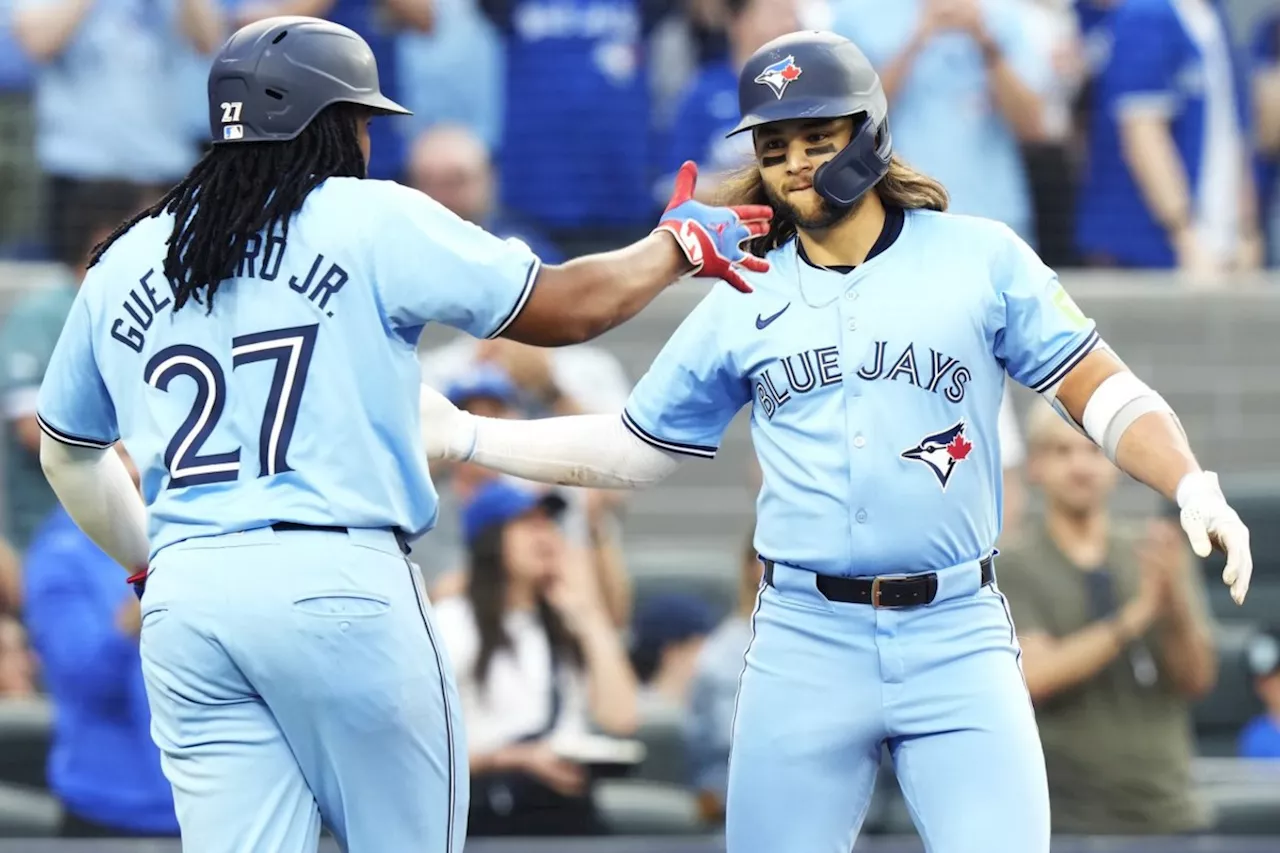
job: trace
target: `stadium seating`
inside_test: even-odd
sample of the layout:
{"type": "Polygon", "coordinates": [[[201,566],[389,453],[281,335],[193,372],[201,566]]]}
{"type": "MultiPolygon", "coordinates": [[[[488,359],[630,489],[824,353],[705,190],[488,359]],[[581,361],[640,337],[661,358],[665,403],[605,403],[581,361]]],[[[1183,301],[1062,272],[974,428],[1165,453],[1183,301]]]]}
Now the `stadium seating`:
{"type": "Polygon", "coordinates": [[[1219,674],[1215,689],[1195,706],[1194,717],[1199,754],[1211,757],[1230,757],[1236,755],[1237,739],[1242,728],[1247,721],[1263,709],[1253,688],[1252,677],[1248,671],[1245,653],[1249,640],[1258,630],[1252,623],[1233,622],[1219,625],[1216,634],[1218,644],[1219,674]]]}
{"type": "Polygon", "coordinates": [[[647,712],[636,735],[646,748],[645,758],[631,778],[668,784],[683,785],[688,783],[690,770],[687,758],[682,727],[683,715],[668,709],[654,709],[647,712]]]}
{"type": "Polygon", "coordinates": [[[696,798],[692,792],[682,786],[636,779],[606,779],[597,783],[595,794],[597,805],[606,821],[614,833],[624,835],[690,835],[708,831],[700,817],[696,798]]]}
{"type": "Polygon", "coordinates": [[[49,746],[53,714],[52,706],[45,700],[0,699],[0,782],[42,789],[46,784],[46,758],[49,746]]]}
{"type": "Polygon", "coordinates": [[[23,838],[55,836],[58,832],[63,810],[58,802],[46,792],[23,786],[0,783],[0,838],[23,838]]]}

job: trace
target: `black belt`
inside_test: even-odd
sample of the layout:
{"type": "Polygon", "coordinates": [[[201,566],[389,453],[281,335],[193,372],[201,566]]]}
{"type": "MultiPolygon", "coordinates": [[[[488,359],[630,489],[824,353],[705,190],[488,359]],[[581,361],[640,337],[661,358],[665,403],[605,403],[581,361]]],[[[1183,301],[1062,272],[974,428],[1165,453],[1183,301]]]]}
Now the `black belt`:
{"type": "MultiPolygon", "coordinates": [[[[272,529],[278,531],[323,531],[347,534],[350,528],[343,526],[311,525],[292,522],[277,522],[271,525],[272,529]]],[[[409,543],[405,534],[399,528],[389,531],[394,534],[397,544],[404,555],[408,555],[410,551],[409,543]]]]}
{"type": "MultiPolygon", "coordinates": [[[[938,587],[937,573],[931,572],[908,575],[878,576],[870,578],[847,578],[816,574],[816,586],[826,599],[834,602],[868,604],[878,608],[895,608],[930,604],[936,596],[938,587]]],[[[980,559],[981,585],[986,586],[995,580],[992,555],[980,559]]],[[[766,583],[773,587],[774,561],[764,560],[764,578],[766,583]]]]}

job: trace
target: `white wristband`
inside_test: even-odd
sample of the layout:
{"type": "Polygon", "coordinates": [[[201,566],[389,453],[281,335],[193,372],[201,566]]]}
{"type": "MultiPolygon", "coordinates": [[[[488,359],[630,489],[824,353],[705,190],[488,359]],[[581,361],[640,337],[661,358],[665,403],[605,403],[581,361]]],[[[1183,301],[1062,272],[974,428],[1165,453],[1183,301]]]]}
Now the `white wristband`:
{"type": "Polygon", "coordinates": [[[1175,493],[1175,500],[1180,509],[1185,507],[1193,500],[1205,494],[1213,494],[1224,499],[1216,473],[1208,471],[1193,471],[1185,475],[1178,483],[1175,493]]]}

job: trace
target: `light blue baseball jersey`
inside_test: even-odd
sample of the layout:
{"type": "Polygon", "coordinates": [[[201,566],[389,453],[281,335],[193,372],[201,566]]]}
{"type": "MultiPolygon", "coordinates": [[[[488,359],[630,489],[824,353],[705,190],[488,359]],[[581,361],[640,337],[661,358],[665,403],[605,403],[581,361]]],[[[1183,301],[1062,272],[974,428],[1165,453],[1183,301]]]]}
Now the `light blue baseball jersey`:
{"type": "Polygon", "coordinates": [[[541,262],[523,243],[499,239],[457,217],[425,195],[391,182],[332,177],[311,193],[288,228],[287,241],[276,235],[250,242],[236,277],[220,285],[211,314],[194,301],[175,313],[162,267],[172,216],[142,221],[121,238],[87,275],[52,357],[38,399],[38,418],[47,433],[69,444],[104,448],[121,439],[138,467],[148,512],[152,553],[178,540],[262,527],[279,521],[353,527],[398,527],[412,538],[431,528],[437,513],[437,499],[420,445],[416,343],[425,324],[435,321],[479,337],[496,337],[513,321],[531,293],[541,262]]]}
{"type": "Polygon", "coordinates": [[[741,407],[751,405],[751,436],[764,476],[758,500],[755,547],[765,559],[826,574],[853,576],[932,570],[988,555],[999,535],[1002,504],[998,420],[1005,375],[1038,392],[1052,386],[1098,344],[1097,330],[1062,288],[1056,276],[1009,227],[988,219],[914,210],[902,219],[901,233],[888,247],[848,273],[817,268],[798,256],[795,239],[768,254],[769,274],[743,273],[756,289],[748,296],[718,283],[682,323],[633,390],[622,417],[632,432],[660,449],[713,458],[727,427],[741,407]]]}

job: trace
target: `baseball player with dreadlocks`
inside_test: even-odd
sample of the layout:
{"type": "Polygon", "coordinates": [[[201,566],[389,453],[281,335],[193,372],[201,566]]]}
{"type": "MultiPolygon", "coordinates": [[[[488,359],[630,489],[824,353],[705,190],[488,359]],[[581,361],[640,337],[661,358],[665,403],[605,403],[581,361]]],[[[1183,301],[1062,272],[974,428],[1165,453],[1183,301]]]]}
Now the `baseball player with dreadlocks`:
{"type": "Polygon", "coordinates": [[[738,269],[768,269],[738,244],[767,230],[768,208],[721,209],[689,201],[693,169],[655,233],[628,248],[545,266],[522,243],[494,238],[418,192],[390,182],[366,180],[370,117],[407,112],[381,94],[372,52],[356,32],[316,18],[265,19],[234,34],[214,59],[208,86],[213,149],[161,201],[118,229],[98,250],[54,352],[38,401],[42,463],[59,500],[95,543],[134,574],[142,605],[141,652],[153,723],[188,853],[301,853],[315,850],[322,821],[351,853],[449,853],[462,850],[468,801],[467,760],[452,673],[437,643],[421,579],[403,553],[435,523],[437,499],[420,448],[416,343],[426,323],[443,323],[473,335],[552,346],[587,340],[628,319],[683,274],[721,277],[741,286],[738,269]],[[142,501],[112,444],[123,440],[141,474],[142,501]]]}
{"type": "Polygon", "coordinates": [[[1122,363],[1032,250],[1002,223],[946,213],[946,190],[894,157],[882,83],[862,53],[839,35],[805,32],[777,38],[750,57],[739,79],[740,122],[733,133],[751,132],[756,161],[729,191],[744,203],[770,203],[776,212],[770,231],[753,245],[771,263],[770,273],[749,275],[749,296],[716,285],[668,341],[618,416],[604,415],[517,422],[474,417],[424,389],[424,440],[428,457],[471,461],[529,479],[594,487],[634,488],[658,483],[688,457],[711,458],[736,412],[749,405],[753,443],[763,473],[754,544],[764,564],[733,726],[726,809],[728,853],[848,853],[866,813],[883,746],[887,744],[907,804],[929,853],[1048,853],[1051,828],[1044,761],[1020,666],[1015,631],[995,581],[994,545],[1001,529],[1001,473],[997,426],[1005,374],[1048,399],[1067,420],[1095,440],[1122,470],[1180,505],[1183,529],[1201,557],[1216,545],[1228,555],[1223,578],[1240,603],[1252,574],[1248,531],[1227,503],[1213,473],[1201,470],[1169,405],[1122,363]]]}

